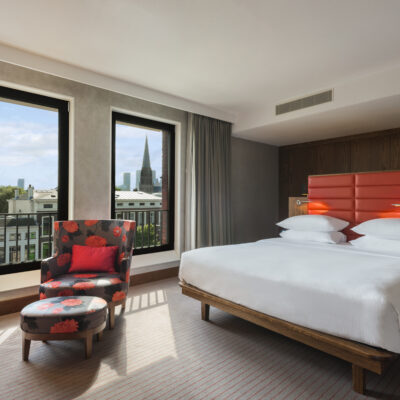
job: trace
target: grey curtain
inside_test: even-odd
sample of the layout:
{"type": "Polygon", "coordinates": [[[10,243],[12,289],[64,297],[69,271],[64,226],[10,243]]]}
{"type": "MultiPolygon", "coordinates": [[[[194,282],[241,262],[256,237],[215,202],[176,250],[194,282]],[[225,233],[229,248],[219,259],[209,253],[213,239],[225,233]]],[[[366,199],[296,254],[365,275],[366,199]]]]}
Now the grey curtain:
{"type": "Polygon", "coordinates": [[[232,239],[231,226],[231,135],[232,127],[230,123],[195,114],[189,114],[188,121],[187,159],[186,200],[186,238],[185,245],[186,249],[208,246],[230,244],[232,239]]]}

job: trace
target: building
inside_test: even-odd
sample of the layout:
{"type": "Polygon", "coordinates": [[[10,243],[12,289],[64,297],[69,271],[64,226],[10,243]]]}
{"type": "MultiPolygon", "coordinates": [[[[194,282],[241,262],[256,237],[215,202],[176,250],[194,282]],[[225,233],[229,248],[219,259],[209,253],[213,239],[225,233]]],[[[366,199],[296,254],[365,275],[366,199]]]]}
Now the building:
{"type": "Polygon", "coordinates": [[[146,193],[153,193],[153,172],[151,168],[149,151],[148,144],[148,139],[146,136],[145,145],[143,159],[141,171],[140,175],[139,190],[146,193]]]}
{"type": "Polygon", "coordinates": [[[159,196],[139,191],[117,191],[115,194],[115,218],[120,219],[136,220],[138,226],[142,224],[146,224],[149,219],[151,224],[158,220],[161,207],[162,207],[162,200],[159,196]]]}
{"type": "Polygon", "coordinates": [[[131,173],[127,172],[124,172],[123,175],[123,184],[124,185],[120,186],[121,190],[131,191],[131,173]]]}
{"type": "Polygon", "coordinates": [[[21,189],[24,189],[25,187],[25,180],[23,178],[19,178],[17,182],[17,187],[21,189]]]}
{"type": "Polygon", "coordinates": [[[35,190],[30,184],[26,193],[20,194],[19,189],[15,190],[14,198],[7,200],[8,204],[8,214],[4,219],[0,220],[0,261],[6,264],[19,261],[21,262],[45,258],[51,255],[53,251],[53,223],[57,214],[57,189],[43,190],[35,190]]]}

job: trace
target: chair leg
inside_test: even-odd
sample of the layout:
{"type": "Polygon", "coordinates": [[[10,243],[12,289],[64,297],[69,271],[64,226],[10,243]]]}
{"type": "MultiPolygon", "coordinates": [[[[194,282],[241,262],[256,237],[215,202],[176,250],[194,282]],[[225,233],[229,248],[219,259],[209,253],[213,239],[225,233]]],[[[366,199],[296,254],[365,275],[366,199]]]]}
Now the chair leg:
{"type": "Polygon", "coordinates": [[[113,304],[109,304],[109,328],[112,329],[114,328],[115,324],[115,305],[113,304]]]}
{"type": "Polygon", "coordinates": [[[122,314],[125,310],[126,304],[126,299],[125,299],[122,304],[121,307],[121,312],[122,314]]]}
{"type": "Polygon", "coordinates": [[[24,361],[28,361],[29,357],[30,348],[31,340],[25,338],[25,336],[23,336],[22,341],[22,353],[23,359],[24,361]]]}
{"type": "Polygon", "coordinates": [[[103,331],[101,331],[97,333],[97,341],[101,341],[103,335],[103,331]]]}
{"type": "Polygon", "coordinates": [[[88,359],[90,358],[92,354],[93,336],[94,335],[88,334],[85,338],[85,355],[86,359],[88,359]]]}

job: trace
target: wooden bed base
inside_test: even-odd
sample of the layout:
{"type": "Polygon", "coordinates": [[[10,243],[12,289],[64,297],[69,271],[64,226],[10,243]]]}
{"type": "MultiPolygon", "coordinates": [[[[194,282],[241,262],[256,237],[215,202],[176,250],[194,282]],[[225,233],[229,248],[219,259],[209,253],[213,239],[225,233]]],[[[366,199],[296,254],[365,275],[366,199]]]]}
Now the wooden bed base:
{"type": "Polygon", "coordinates": [[[352,363],[352,378],[353,390],[361,394],[365,394],[365,369],[382,375],[390,361],[394,360],[398,354],[376,348],[353,341],[345,339],[300,326],[253,310],[211,294],[188,284],[184,282],[180,282],[183,294],[193,298],[201,302],[201,318],[207,322],[209,318],[210,305],[236,316],[312,347],[346,361],[352,363]]]}

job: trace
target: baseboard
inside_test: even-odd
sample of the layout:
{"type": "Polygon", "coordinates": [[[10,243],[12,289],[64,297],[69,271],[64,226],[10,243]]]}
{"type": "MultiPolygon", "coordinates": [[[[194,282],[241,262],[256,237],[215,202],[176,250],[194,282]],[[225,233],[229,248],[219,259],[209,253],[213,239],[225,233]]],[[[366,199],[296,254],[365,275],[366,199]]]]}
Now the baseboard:
{"type": "Polygon", "coordinates": [[[0,315],[3,315],[18,312],[24,307],[29,304],[39,299],[39,286],[30,287],[17,289],[6,291],[0,292],[0,315]]]}
{"type": "MultiPolygon", "coordinates": [[[[31,303],[38,300],[39,286],[33,287],[0,292],[0,315],[15,313],[21,311],[22,308],[31,303]]],[[[171,268],[134,275],[130,276],[130,286],[134,286],[142,284],[160,280],[178,276],[179,267],[173,267],[171,268]]]]}
{"type": "Polygon", "coordinates": [[[143,273],[131,276],[130,281],[130,285],[133,286],[160,280],[178,276],[179,267],[173,267],[160,270],[143,273]]]}

